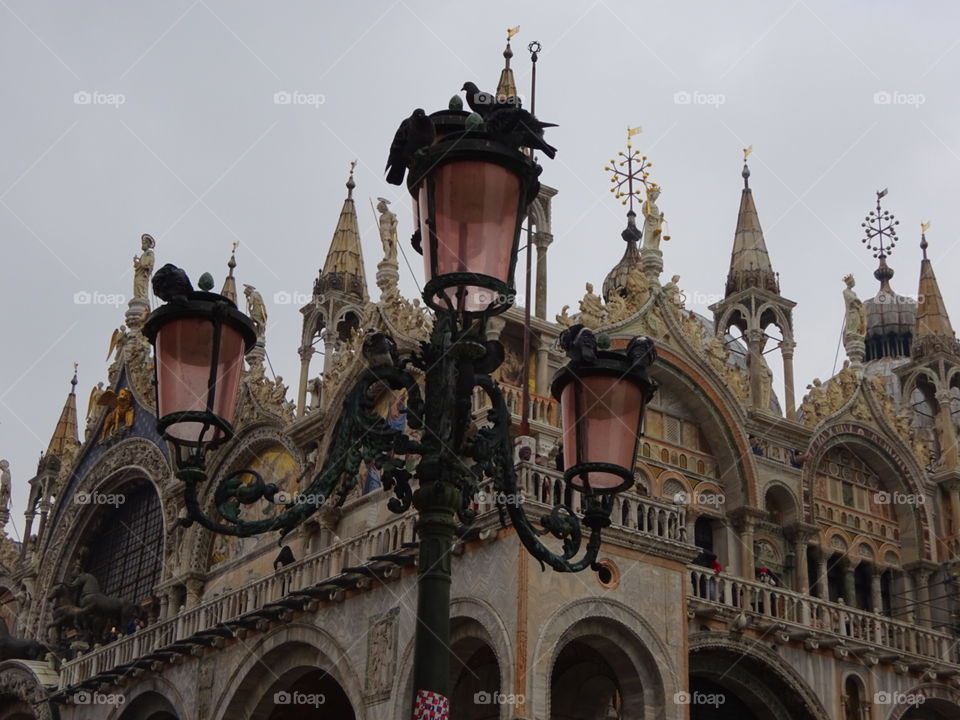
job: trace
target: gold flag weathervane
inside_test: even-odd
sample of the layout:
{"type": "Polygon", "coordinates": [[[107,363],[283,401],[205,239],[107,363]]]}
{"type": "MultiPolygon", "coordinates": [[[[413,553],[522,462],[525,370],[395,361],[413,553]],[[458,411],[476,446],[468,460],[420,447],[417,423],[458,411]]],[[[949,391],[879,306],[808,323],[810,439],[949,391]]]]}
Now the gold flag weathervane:
{"type": "Polygon", "coordinates": [[[921,230],[922,234],[926,234],[925,233],[931,226],[931,221],[926,221],[928,222],[922,222],[921,225],[921,230]]]}
{"type": "Polygon", "coordinates": [[[627,152],[620,151],[617,158],[610,159],[610,164],[603,169],[611,173],[610,182],[614,185],[609,189],[623,205],[628,205],[632,213],[634,200],[641,201],[643,191],[655,184],[648,180],[649,170],[653,163],[649,161],[646,155],[641,155],[639,151],[633,149],[632,138],[643,130],[640,125],[627,128],[627,152]]]}
{"type": "Polygon", "coordinates": [[[508,41],[519,32],[520,28],[519,25],[512,28],[507,28],[507,40],[508,41]]]}
{"type": "Polygon", "coordinates": [[[749,156],[753,151],[753,147],[752,144],[747,147],[743,149],[744,159],[744,163],[746,163],[749,156]]]}

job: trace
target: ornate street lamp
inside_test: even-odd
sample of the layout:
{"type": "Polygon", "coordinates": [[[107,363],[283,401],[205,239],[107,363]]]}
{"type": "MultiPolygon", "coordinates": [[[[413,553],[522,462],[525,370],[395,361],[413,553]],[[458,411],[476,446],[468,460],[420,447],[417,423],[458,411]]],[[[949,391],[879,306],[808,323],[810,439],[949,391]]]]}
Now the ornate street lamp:
{"type": "MultiPolygon", "coordinates": [[[[511,413],[492,374],[504,356],[501,344],[486,340],[485,319],[508,308],[513,302],[513,278],[521,223],[538,191],[540,167],[515,146],[524,134],[492,135],[464,112],[434,113],[436,139],[410,157],[408,183],[419,225],[411,243],[423,254],[427,281],[422,298],[436,312],[431,337],[417,353],[386,363],[383,346],[392,342],[379,332],[365,338],[363,353],[369,365],[346,398],[321,469],[301,494],[341,505],[355,485],[361,460],[372,461],[381,469],[384,488],[393,492],[388,508],[400,514],[415,506],[419,553],[414,678],[418,702],[426,696],[446,703],[449,668],[450,555],[458,525],[474,518],[472,506],[481,482],[490,481],[521,542],[540,563],[564,572],[601,568],[597,563],[602,529],[610,525],[611,496],[630,487],[644,409],[655,388],[645,371],[656,356],[652,341],[635,337],[624,353],[600,349],[592,332],[577,325],[564,333],[560,342],[573,360],[556,377],[552,390],[561,403],[567,480],[584,495],[583,520],[567,505],[558,504],[534,526],[521,504],[510,433],[511,413]],[[391,427],[376,409],[376,390],[407,391],[408,426],[421,432],[418,441],[391,427]],[[492,405],[478,429],[472,411],[474,389],[480,387],[492,405]],[[554,552],[540,541],[548,533],[562,543],[562,552],[554,552]],[[404,468],[407,453],[421,456],[414,474],[404,468]],[[582,527],[589,531],[585,548],[582,527]]],[[[187,525],[197,522],[215,532],[244,536],[277,530],[283,537],[318,509],[317,503],[280,502],[276,488],[248,469],[219,482],[212,498],[220,518],[209,517],[201,508],[197,486],[205,481],[204,452],[231,436],[241,356],[253,343],[252,325],[230,302],[209,293],[179,294],[152,314],[144,330],[156,348],[159,429],[188,455],[179,454],[177,475],[184,483],[187,525]],[[244,520],[240,506],[264,500],[283,506],[279,512],[260,520],[244,520]]]]}

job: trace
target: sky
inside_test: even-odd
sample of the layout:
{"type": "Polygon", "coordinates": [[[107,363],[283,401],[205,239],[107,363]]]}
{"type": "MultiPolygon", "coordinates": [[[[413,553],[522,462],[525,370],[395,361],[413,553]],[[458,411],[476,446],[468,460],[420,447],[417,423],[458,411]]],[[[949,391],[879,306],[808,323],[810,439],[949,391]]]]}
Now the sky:
{"type": "MultiPolygon", "coordinates": [[[[392,199],[402,241],[411,233],[408,194],[384,182],[382,169],[395,128],[415,107],[440,110],[468,79],[492,91],[499,76],[507,27],[520,26],[512,61],[521,94],[530,93],[529,41],[540,41],[536,108],[559,155],[544,160],[543,182],[557,188],[549,262],[549,316],[582,297],[587,280],[598,286],[621,255],[625,209],[611,196],[604,166],[625,145],[627,126],[643,126],[633,144],[651,159],[671,237],[664,245],[664,280],[679,273],[689,308],[702,312],[723,293],[741,188],[742,148],[752,144],[751,184],[782,295],[795,301],[797,389],[834,373],[843,314],[842,276],[854,272],[861,299],[875,294],[874,259],[861,243],[863,220],[880,188],[890,188],[884,205],[899,218],[901,240],[890,258],[897,292],[915,295],[919,268],[919,224],[930,220],[929,249],[950,311],[960,314],[960,286],[950,281],[960,253],[960,216],[952,214],[960,181],[960,96],[955,89],[960,47],[960,5],[948,2],[638,2],[634,1],[441,3],[406,0],[358,3],[173,0],[163,3],[0,0],[0,319],[0,457],[10,460],[14,483],[10,535],[19,540],[30,478],[49,439],[79,362],[78,405],[82,427],[90,387],[106,378],[108,342],[132,291],[132,261],[144,232],[156,238],[156,263],[183,265],[195,280],[206,270],[221,281],[232,243],[239,241],[237,279],[258,287],[268,305],[267,351],[274,370],[293,385],[298,377],[299,301],[309,296],[342,206],[350,161],[358,161],[355,193],[370,287],[381,250],[369,199],[392,199]]],[[[401,259],[401,289],[412,298],[423,280],[422,262],[407,246],[401,259]]]]}

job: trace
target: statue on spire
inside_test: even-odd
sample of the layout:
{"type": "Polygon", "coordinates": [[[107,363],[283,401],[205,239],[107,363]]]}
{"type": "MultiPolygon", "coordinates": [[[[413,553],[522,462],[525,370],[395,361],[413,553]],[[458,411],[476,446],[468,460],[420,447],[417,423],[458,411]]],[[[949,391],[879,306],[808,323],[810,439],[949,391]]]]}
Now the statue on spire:
{"type": "Polygon", "coordinates": [[[382,197],[379,197],[376,209],[380,214],[379,219],[379,232],[384,254],[383,263],[393,265],[397,265],[397,250],[398,246],[397,227],[397,216],[389,208],[390,201],[382,197]]]}
{"type": "Polygon", "coordinates": [[[267,313],[263,299],[261,295],[253,285],[245,284],[244,294],[246,299],[247,309],[247,314],[254,323],[256,327],[256,331],[258,342],[263,342],[267,323],[267,313]]]}
{"type": "Polygon", "coordinates": [[[643,239],[643,250],[658,250],[662,237],[662,227],[664,220],[664,216],[657,205],[656,202],[660,194],[660,187],[655,183],[651,183],[647,190],[647,197],[643,205],[644,222],[643,239]]]}
{"type": "Polygon", "coordinates": [[[862,363],[865,351],[864,341],[867,329],[867,322],[866,309],[854,290],[855,280],[851,273],[842,278],[846,286],[843,292],[843,297],[845,305],[845,315],[843,337],[844,346],[851,363],[855,369],[862,363]]]}
{"type": "Polygon", "coordinates": [[[141,240],[142,254],[133,258],[134,272],[134,280],[133,299],[147,301],[150,282],[154,267],[154,254],[155,240],[148,234],[143,234],[141,240]]]}

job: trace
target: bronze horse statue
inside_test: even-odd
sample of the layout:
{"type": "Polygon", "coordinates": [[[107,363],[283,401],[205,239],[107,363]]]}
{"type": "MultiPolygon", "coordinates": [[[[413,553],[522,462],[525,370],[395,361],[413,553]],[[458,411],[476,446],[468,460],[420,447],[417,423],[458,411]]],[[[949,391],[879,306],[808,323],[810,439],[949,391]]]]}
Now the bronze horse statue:
{"type": "Polygon", "coordinates": [[[0,661],[16,659],[35,660],[43,660],[50,650],[46,645],[35,640],[14,637],[10,632],[5,621],[0,617],[0,661]]]}
{"type": "Polygon", "coordinates": [[[68,596],[70,604],[61,603],[54,611],[54,619],[48,627],[54,626],[59,629],[66,626],[79,630],[91,630],[93,642],[101,641],[112,628],[124,633],[130,621],[141,618],[144,613],[140,605],[119,598],[108,596],[101,592],[99,583],[94,575],[87,573],[80,573],[72,582],[60,584],[54,588],[53,597],[68,596]]]}

